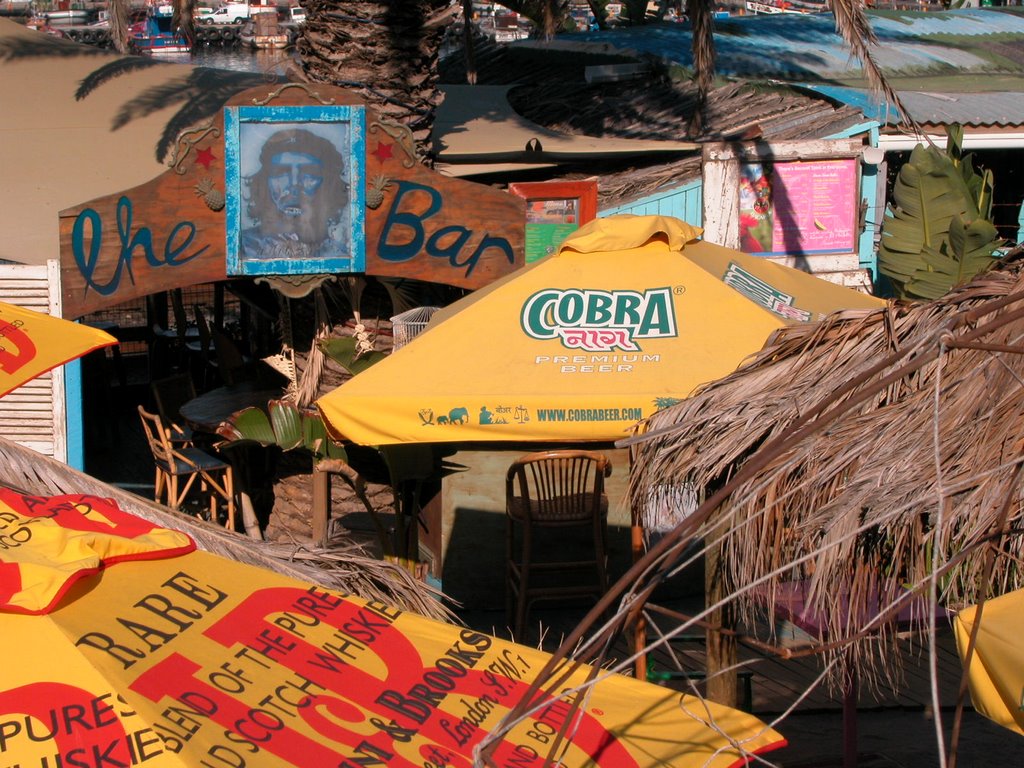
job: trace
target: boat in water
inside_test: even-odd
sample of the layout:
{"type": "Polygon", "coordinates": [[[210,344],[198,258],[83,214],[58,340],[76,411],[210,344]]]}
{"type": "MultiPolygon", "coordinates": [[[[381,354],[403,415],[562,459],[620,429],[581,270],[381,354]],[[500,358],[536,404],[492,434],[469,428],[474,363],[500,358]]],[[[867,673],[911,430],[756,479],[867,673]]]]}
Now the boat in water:
{"type": "Polygon", "coordinates": [[[828,4],[819,0],[746,0],[745,5],[747,11],[755,15],[778,14],[810,14],[827,12],[829,8],[828,4]]]}
{"type": "Polygon", "coordinates": [[[282,49],[287,47],[291,41],[287,32],[279,23],[277,12],[261,12],[253,15],[248,21],[244,22],[238,33],[238,39],[242,44],[254,49],[282,49]]]}
{"type": "Polygon", "coordinates": [[[58,8],[53,10],[36,11],[36,15],[42,17],[47,25],[53,27],[63,27],[89,24],[96,19],[93,10],[82,8],[58,8]]]}
{"type": "Polygon", "coordinates": [[[132,26],[131,31],[130,44],[135,52],[146,55],[184,54],[190,52],[191,44],[181,31],[172,27],[173,10],[171,5],[162,5],[151,8],[145,19],[132,26]]]}

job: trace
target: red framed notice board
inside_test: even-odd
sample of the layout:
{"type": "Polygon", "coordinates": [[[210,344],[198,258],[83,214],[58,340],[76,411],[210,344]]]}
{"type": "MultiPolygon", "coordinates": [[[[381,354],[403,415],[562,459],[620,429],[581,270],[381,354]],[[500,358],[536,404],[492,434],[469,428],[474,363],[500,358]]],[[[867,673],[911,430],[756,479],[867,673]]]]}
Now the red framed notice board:
{"type": "Polygon", "coordinates": [[[597,209],[597,182],[595,178],[581,181],[533,182],[514,183],[509,185],[509,192],[526,200],[525,261],[530,263],[554,252],[565,238],[585,223],[595,218],[597,209]]]}

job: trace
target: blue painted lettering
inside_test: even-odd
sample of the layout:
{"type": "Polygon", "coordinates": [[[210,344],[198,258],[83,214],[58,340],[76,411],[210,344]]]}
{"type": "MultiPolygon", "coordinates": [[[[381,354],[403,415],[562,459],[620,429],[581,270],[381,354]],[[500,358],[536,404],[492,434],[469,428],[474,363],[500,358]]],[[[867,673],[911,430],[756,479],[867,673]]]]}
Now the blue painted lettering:
{"type": "Polygon", "coordinates": [[[441,196],[432,188],[409,181],[398,181],[398,190],[394,198],[381,234],[378,251],[381,258],[391,262],[404,262],[414,258],[421,249],[425,238],[425,234],[422,222],[439,212],[443,206],[441,196]],[[408,194],[412,200],[418,191],[428,196],[428,204],[425,211],[418,213],[399,210],[408,194]],[[409,237],[403,242],[392,242],[392,227],[403,228],[409,231],[409,237]]]}
{"type": "Polygon", "coordinates": [[[465,269],[465,276],[470,276],[485,253],[495,249],[511,265],[515,263],[513,248],[507,239],[484,234],[475,248],[465,257],[460,257],[466,250],[474,236],[473,230],[456,225],[442,227],[428,236],[424,223],[443,209],[443,198],[434,188],[408,181],[398,181],[398,190],[393,200],[381,233],[377,251],[381,259],[395,263],[405,262],[414,258],[422,251],[431,257],[447,259],[450,266],[465,269]]]}
{"type": "Polygon", "coordinates": [[[71,241],[73,258],[86,283],[86,292],[91,289],[104,296],[113,295],[121,285],[122,273],[127,274],[129,282],[134,285],[135,281],[132,262],[136,249],[141,249],[143,256],[150,267],[180,266],[203,254],[210,246],[205,245],[187,254],[195,239],[196,229],[194,223],[185,221],[175,224],[164,243],[162,257],[156,256],[153,233],[147,226],[132,233],[132,202],[124,195],[117,202],[116,219],[120,246],[117,261],[108,280],[102,283],[97,276],[100,266],[99,259],[103,236],[103,222],[97,211],[87,208],[79,214],[73,225],[71,241]]]}

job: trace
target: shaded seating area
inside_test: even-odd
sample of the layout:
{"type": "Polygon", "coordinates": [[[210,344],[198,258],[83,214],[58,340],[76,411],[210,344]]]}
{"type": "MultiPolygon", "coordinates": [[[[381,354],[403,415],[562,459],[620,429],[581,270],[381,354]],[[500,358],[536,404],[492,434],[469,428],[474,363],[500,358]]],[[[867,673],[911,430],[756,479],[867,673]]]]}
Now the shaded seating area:
{"type": "MultiPolygon", "coordinates": [[[[697,605],[692,598],[705,586],[704,559],[700,540],[692,543],[677,559],[679,564],[676,572],[656,589],[637,614],[631,636],[634,677],[652,682],[706,695],[709,678],[706,662],[709,634],[704,625],[693,619],[704,604],[704,595],[697,605]],[[680,611],[681,602],[688,604],[685,611],[680,611]],[[656,643],[658,648],[653,653],[648,650],[656,643]],[[680,633],[679,627],[691,625],[680,633]]],[[[695,512],[704,498],[704,493],[688,480],[658,483],[650,488],[633,504],[631,524],[632,562],[640,560],[667,535],[695,512]]],[[[753,711],[755,673],[751,668],[735,669],[738,706],[745,711],[753,711]]]]}
{"type": "Polygon", "coordinates": [[[208,520],[219,523],[218,508],[221,501],[225,506],[225,525],[230,531],[235,529],[235,494],[233,470],[230,464],[191,445],[172,446],[170,432],[159,415],[148,412],[140,405],[138,409],[143,429],[155,462],[154,500],[177,510],[181,510],[189,494],[198,482],[198,491],[208,504],[208,520]]]}
{"type": "Polygon", "coordinates": [[[186,446],[193,444],[194,436],[192,428],[182,419],[180,411],[182,406],[195,398],[197,394],[192,377],[189,373],[183,372],[170,375],[152,382],[150,386],[152,396],[164,428],[168,431],[171,444],[175,446],[186,446]]]}
{"type": "Polygon", "coordinates": [[[604,481],[612,472],[611,462],[603,454],[585,450],[554,450],[527,454],[514,461],[508,470],[506,480],[506,614],[517,638],[523,635],[530,606],[536,601],[591,597],[598,599],[607,591],[607,520],[608,500],[604,490],[604,481]]]}
{"type": "Polygon", "coordinates": [[[220,281],[152,294],[146,298],[142,308],[126,307],[120,311],[132,314],[135,322],[144,321],[144,335],[150,380],[160,379],[172,373],[190,372],[198,392],[251,377],[258,367],[253,362],[278,345],[273,326],[276,311],[275,300],[269,288],[258,290],[239,281],[220,281]]]}

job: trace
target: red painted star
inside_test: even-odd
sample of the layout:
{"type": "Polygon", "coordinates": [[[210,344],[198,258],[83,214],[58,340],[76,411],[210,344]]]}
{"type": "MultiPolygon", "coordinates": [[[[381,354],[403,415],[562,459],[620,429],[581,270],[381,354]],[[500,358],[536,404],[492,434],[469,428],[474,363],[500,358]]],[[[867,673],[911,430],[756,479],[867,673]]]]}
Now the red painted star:
{"type": "Polygon", "coordinates": [[[197,155],[196,162],[201,165],[207,170],[209,170],[210,166],[214,161],[216,159],[210,148],[204,148],[197,151],[197,155]]]}
{"type": "Polygon", "coordinates": [[[393,145],[380,142],[379,141],[373,154],[376,156],[379,162],[384,162],[384,161],[392,158],[392,151],[393,145]]]}

